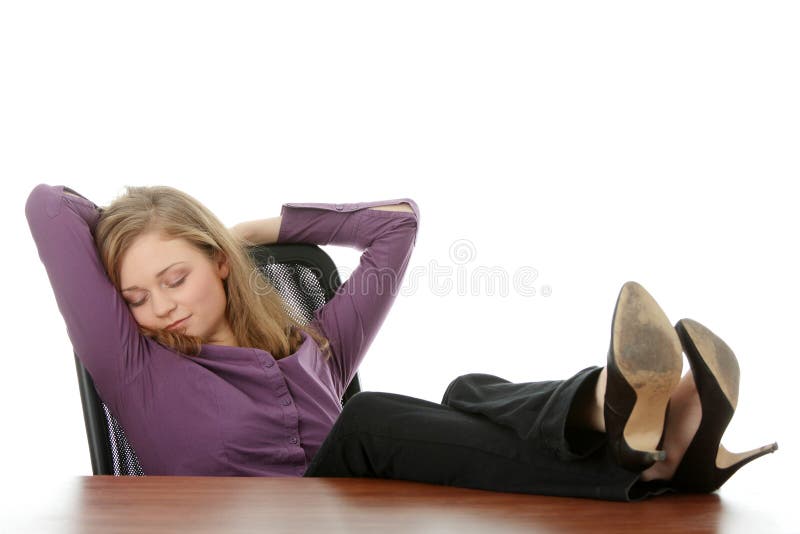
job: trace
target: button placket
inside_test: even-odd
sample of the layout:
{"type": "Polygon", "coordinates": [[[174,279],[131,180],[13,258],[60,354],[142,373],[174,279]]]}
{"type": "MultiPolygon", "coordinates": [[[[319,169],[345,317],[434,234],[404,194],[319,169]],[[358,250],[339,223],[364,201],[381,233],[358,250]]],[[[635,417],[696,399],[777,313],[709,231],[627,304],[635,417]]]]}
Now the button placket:
{"type": "MultiPolygon", "coordinates": [[[[297,446],[296,449],[288,451],[288,458],[304,459],[305,452],[299,444],[299,417],[296,406],[292,406],[293,402],[290,395],[291,395],[284,378],[280,372],[269,372],[267,381],[272,384],[274,393],[278,397],[284,417],[285,426],[288,436],[287,440],[289,444],[297,446]]],[[[276,362],[269,354],[263,355],[263,364],[265,369],[273,368],[276,362]]],[[[300,474],[304,474],[304,467],[300,474]]]]}

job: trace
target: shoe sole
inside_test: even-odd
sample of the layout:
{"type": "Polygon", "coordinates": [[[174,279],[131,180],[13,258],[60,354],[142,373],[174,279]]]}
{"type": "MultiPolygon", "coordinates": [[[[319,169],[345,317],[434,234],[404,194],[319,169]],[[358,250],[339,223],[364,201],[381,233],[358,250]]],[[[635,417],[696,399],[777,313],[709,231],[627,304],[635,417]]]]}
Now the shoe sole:
{"type": "Polygon", "coordinates": [[[740,371],[737,359],[731,349],[725,342],[706,327],[700,323],[691,319],[681,319],[676,326],[676,330],[680,336],[686,338],[684,343],[687,347],[687,355],[704,364],[713,376],[732,408],[736,409],[738,402],[740,371]]]}
{"type": "Polygon", "coordinates": [[[636,393],[636,401],[623,431],[623,436],[629,447],[641,451],[656,451],[663,433],[667,405],[672,392],[680,381],[683,361],[681,342],[671,322],[652,296],[637,282],[627,282],[620,291],[619,300],[615,313],[612,341],[614,361],[620,373],[636,393]]]}

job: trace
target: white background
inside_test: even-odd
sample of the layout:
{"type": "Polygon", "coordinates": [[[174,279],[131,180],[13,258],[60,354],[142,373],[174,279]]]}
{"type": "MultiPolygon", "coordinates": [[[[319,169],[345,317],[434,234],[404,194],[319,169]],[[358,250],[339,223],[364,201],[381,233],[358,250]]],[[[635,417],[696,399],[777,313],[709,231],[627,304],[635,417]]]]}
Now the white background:
{"type": "MultiPolygon", "coordinates": [[[[105,206],[128,185],[168,184],[200,199],[227,224],[278,215],[283,202],[353,202],[412,197],[421,209],[419,233],[402,291],[360,370],[363,389],[397,392],[438,402],[448,382],[460,374],[486,371],[516,382],[564,378],[587,366],[605,364],[612,311],[620,285],[636,279],[653,294],[673,322],[685,316],[699,320],[723,337],[738,355],[742,374],[739,408],[724,440],[729,449],[740,450],[776,440],[782,449],[740,471],[720,494],[776,493],[789,486],[800,436],[794,424],[798,386],[798,313],[797,194],[800,136],[799,9],[794,2],[349,2],[6,2],[0,8],[0,168],[6,206],[1,218],[7,231],[3,268],[4,373],[0,374],[3,432],[0,459],[6,492],[24,480],[92,474],[71,346],[23,213],[27,196],[36,184],[66,185],[105,206]],[[516,271],[536,268],[535,295],[525,296],[512,284],[516,271]],[[507,293],[489,285],[484,270],[508,282],[507,293]]],[[[358,263],[359,251],[325,246],[346,277],[358,263]]]]}

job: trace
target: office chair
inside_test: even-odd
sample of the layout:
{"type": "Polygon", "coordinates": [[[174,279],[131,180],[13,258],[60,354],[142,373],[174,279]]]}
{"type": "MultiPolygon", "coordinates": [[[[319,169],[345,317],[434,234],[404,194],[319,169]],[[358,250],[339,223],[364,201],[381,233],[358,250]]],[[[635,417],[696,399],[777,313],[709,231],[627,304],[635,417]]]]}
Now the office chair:
{"type": "MultiPolygon", "coordinates": [[[[302,324],[308,324],[313,318],[313,312],[331,300],[341,283],[335,264],[327,253],[315,244],[273,244],[249,247],[248,251],[258,267],[265,275],[282,297],[290,314],[302,324]]],[[[94,475],[121,475],[144,476],[143,471],[122,427],[97,394],[91,377],[74,352],[80,392],[93,471],[94,475]]],[[[361,389],[357,373],[348,386],[341,401],[343,405],[361,389]]]]}

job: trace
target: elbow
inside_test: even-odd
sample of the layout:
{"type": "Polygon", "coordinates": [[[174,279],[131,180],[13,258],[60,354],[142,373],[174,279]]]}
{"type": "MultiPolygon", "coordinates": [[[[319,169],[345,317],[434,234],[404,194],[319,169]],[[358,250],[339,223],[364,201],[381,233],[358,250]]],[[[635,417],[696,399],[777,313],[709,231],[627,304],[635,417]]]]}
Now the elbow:
{"type": "Polygon", "coordinates": [[[418,231],[419,224],[420,212],[419,207],[416,202],[410,199],[409,199],[411,202],[410,207],[411,205],[415,218],[415,232],[418,231]]]}
{"type": "Polygon", "coordinates": [[[404,219],[403,223],[409,227],[411,232],[413,232],[413,239],[411,244],[412,248],[416,242],[416,238],[418,234],[419,226],[419,208],[415,201],[411,199],[404,199],[405,205],[409,206],[409,210],[404,210],[413,215],[413,219],[409,218],[404,219]]]}
{"type": "Polygon", "coordinates": [[[25,212],[26,218],[31,226],[41,213],[46,212],[52,217],[58,213],[52,213],[54,206],[52,200],[52,187],[46,184],[40,184],[35,186],[28,196],[25,206],[25,212]]]}
{"type": "Polygon", "coordinates": [[[418,233],[420,213],[419,207],[417,203],[413,199],[409,198],[403,198],[403,205],[409,207],[405,211],[412,213],[414,217],[413,222],[413,229],[415,236],[414,243],[416,240],[416,234],[418,233]]]}
{"type": "Polygon", "coordinates": [[[403,204],[406,208],[405,211],[412,213],[417,221],[419,221],[420,212],[419,207],[415,200],[409,198],[405,198],[401,200],[403,200],[403,204]]]}

